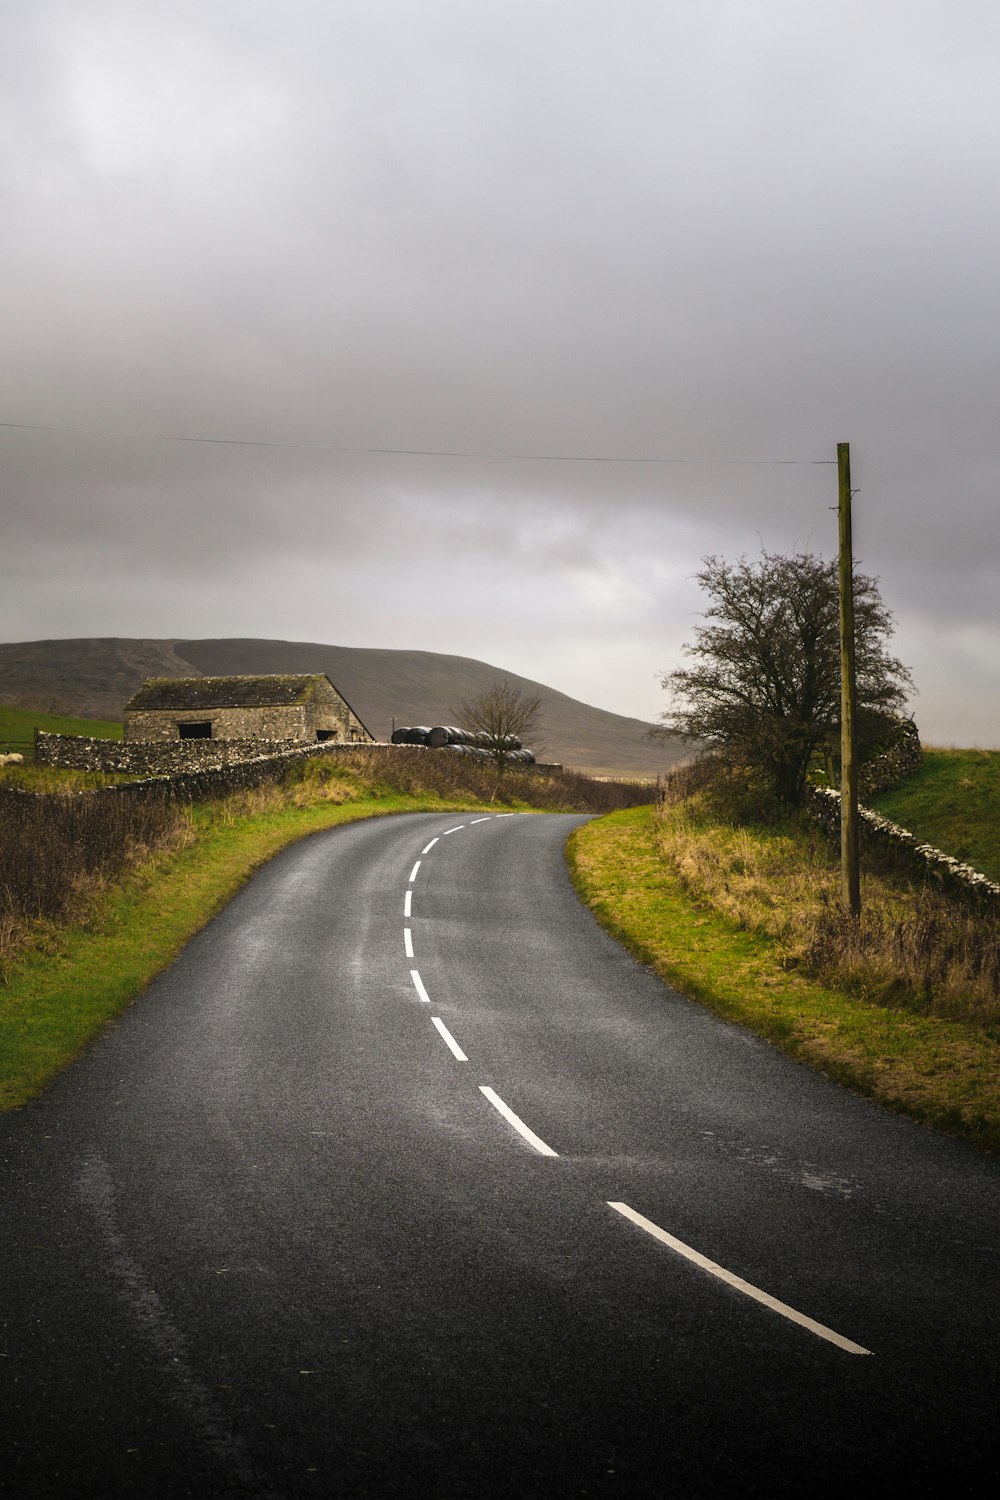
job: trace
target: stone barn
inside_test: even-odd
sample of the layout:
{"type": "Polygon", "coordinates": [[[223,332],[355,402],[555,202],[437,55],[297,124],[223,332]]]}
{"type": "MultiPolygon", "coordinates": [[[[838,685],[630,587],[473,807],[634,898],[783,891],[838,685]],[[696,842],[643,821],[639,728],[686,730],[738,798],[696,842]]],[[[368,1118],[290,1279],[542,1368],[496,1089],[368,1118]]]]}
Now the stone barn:
{"type": "Polygon", "coordinates": [[[324,673],[155,679],[148,679],[124,707],[125,742],[158,744],[196,740],[281,742],[287,744],[306,744],[320,741],[371,742],[374,737],[324,673]]]}

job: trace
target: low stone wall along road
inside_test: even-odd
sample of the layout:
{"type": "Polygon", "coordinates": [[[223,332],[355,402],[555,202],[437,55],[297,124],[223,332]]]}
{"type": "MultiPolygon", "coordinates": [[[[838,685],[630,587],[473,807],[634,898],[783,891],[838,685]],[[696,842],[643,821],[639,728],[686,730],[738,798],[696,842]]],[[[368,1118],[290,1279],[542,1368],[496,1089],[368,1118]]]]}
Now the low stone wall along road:
{"type": "Polygon", "coordinates": [[[998,1163],[857,1099],[673,993],[607,936],[574,897],[562,846],[577,817],[415,814],[348,825],[291,847],[260,872],[103,1039],[36,1104],[0,1121],[2,1325],[0,1329],[0,1493],[18,1496],[701,1496],[994,1493],[999,1448],[994,1410],[1000,1343],[998,1163]]]}

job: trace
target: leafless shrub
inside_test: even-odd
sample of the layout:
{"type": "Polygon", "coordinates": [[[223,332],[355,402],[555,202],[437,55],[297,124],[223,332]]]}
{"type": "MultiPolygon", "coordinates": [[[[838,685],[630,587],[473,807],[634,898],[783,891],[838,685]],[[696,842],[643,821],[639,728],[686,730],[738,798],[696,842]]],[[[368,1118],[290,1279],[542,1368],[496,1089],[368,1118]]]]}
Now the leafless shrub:
{"type": "Polygon", "coordinates": [[[663,779],[660,798],[667,806],[676,806],[696,799],[717,818],[725,822],[763,824],[783,820],[788,813],[775,798],[767,779],[759,772],[723,751],[708,751],[669,772],[663,779]]]}
{"type": "Polygon", "coordinates": [[[506,678],[495,680],[489,689],[451,711],[459,723],[483,737],[494,760],[497,772],[501,774],[517,761],[511,761],[511,751],[530,742],[535,753],[542,749],[543,714],[539,697],[528,697],[506,678]]]}
{"type": "Polygon", "coordinates": [[[904,911],[870,903],[858,923],[840,905],[830,905],[816,914],[810,943],[803,956],[808,969],[821,977],[848,979],[852,987],[883,1003],[901,1003],[911,1008],[990,1026],[1000,1021],[1000,924],[995,917],[977,915],[940,893],[924,890],[915,893],[904,911]]]}
{"type": "Polygon", "coordinates": [[[64,920],[79,910],[87,892],[121,874],[128,867],[181,834],[187,817],[183,810],[155,798],[135,799],[91,793],[37,795],[0,787],[0,955],[16,946],[25,923],[41,919],[64,920]]]}

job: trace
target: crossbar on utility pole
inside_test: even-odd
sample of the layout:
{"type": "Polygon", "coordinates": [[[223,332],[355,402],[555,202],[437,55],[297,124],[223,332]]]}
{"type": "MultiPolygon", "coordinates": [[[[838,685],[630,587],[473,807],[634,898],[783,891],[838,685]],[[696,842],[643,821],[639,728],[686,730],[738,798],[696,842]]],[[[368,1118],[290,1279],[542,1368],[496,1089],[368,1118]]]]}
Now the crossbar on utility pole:
{"type": "Polygon", "coordinates": [[[858,831],[858,792],[856,750],[856,687],[850,461],[849,443],[837,443],[839,491],[839,576],[841,687],[841,852],[842,898],[854,918],[860,917],[860,893],[858,831]]]}

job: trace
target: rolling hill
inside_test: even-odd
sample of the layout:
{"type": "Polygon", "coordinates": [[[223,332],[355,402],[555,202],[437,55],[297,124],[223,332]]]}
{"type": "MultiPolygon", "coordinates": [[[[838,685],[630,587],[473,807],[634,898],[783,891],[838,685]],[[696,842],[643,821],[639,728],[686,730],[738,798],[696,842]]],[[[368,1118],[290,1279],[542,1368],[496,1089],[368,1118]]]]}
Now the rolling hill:
{"type": "Polygon", "coordinates": [[[692,753],[679,739],[648,740],[649,724],[588,705],[544,685],[473,658],[418,651],[342,647],[327,644],[247,639],[187,640],[175,639],[83,638],[0,644],[0,702],[23,703],[104,719],[120,719],[124,703],[147,677],[325,671],[375,736],[388,739],[392,725],[450,723],[458,706],[504,676],[527,694],[540,697],[544,715],[544,756],[590,773],[652,778],[692,753]]]}

